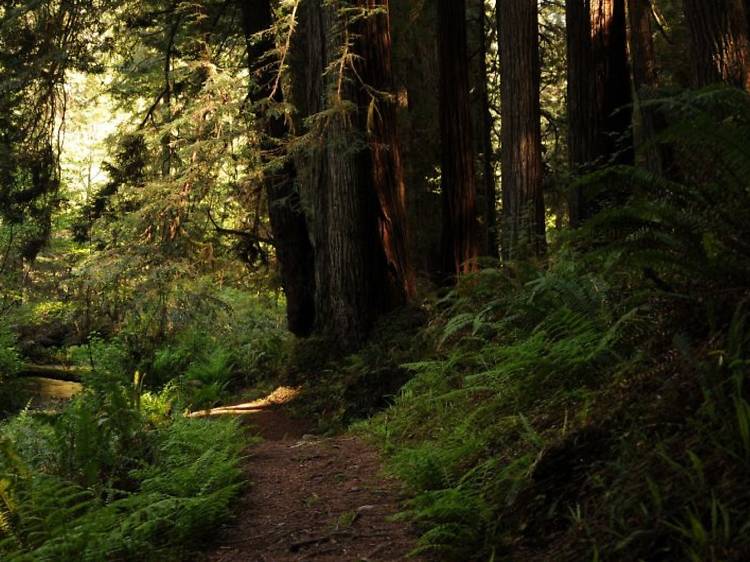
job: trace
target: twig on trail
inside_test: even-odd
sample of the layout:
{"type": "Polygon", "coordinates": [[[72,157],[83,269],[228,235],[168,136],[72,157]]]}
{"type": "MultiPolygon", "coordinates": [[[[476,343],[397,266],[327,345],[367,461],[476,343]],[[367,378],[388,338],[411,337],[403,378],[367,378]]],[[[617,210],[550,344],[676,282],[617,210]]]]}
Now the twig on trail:
{"type": "MultiPolygon", "coordinates": [[[[335,546],[322,549],[311,552],[303,557],[302,560],[308,560],[320,556],[333,553],[339,550],[340,546],[335,546]]],[[[381,538],[390,537],[390,534],[386,533],[373,533],[371,534],[356,534],[352,535],[354,539],[369,538],[381,538]]],[[[382,543],[370,552],[363,560],[368,560],[389,546],[387,543],[382,543]]],[[[306,546],[313,546],[316,544],[320,544],[320,542],[315,542],[315,543],[306,546]]],[[[326,537],[328,540],[322,542],[327,542],[332,539],[330,537],[326,537]]]]}
{"type": "Polygon", "coordinates": [[[329,547],[324,549],[313,552],[303,557],[301,560],[308,560],[312,559],[316,557],[334,553],[339,551],[339,547],[329,547]]]}
{"type": "Polygon", "coordinates": [[[312,546],[318,544],[330,541],[332,536],[327,536],[323,537],[319,537],[296,542],[289,546],[289,552],[297,552],[303,548],[308,546],[312,546]]]}
{"type": "MultiPolygon", "coordinates": [[[[253,541],[260,539],[266,538],[274,535],[280,532],[277,528],[276,530],[261,534],[230,541],[222,541],[228,545],[235,545],[253,541]]],[[[294,532],[294,528],[280,533],[279,538],[286,536],[294,532]]]]}
{"type": "Polygon", "coordinates": [[[381,543],[381,544],[374,548],[364,559],[368,560],[380,553],[388,547],[387,543],[381,543]]]}
{"type": "Polygon", "coordinates": [[[358,533],[357,538],[383,538],[392,537],[391,533],[383,532],[377,532],[375,533],[365,533],[359,534],[358,533]]]}
{"type": "Polygon", "coordinates": [[[346,536],[355,534],[350,530],[341,530],[337,531],[334,531],[326,535],[314,538],[307,539],[293,543],[289,547],[289,552],[297,552],[303,548],[308,546],[312,546],[317,544],[329,542],[338,536],[346,536]]]}

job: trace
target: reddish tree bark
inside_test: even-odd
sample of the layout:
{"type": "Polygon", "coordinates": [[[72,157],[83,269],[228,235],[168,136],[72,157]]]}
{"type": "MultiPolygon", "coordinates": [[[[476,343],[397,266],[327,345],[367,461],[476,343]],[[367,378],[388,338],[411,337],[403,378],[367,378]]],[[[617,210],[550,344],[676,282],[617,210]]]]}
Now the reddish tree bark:
{"type": "Polygon", "coordinates": [[[632,71],[635,89],[639,90],[643,87],[655,87],[657,77],[655,55],[651,20],[652,0],[628,0],[628,11],[630,27],[630,44],[632,71]]]}
{"type": "MultiPolygon", "coordinates": [[[[631,163],[632,149],[626,138],[631,122],[631,89],[627,50],[625,0],[576,0],[566,2],[566,13],[568,52],[569,157],[572,170],[583,170],[607,163],[631,163]]],[[[596,205],[586,199],[580,189],[576,188],[570,194],[570,221],[574,227],[591,215],[596,205]]]]}
{"type": "Polygon", "coordinates": [[[498,5],[502,109],[501,119],[502,127],[503,245],[505,259],[541,255],[546,251],[545,228],[545,211],[542,188],[543,169],[540,116],[540,74],[537,0],[502,0],[498,5]]]}
{"type": "Polygon", "coordinates": [[[684,8],[692,43],[694,63],[694,86],[701,87],[714,83],[723,82],[750,91],[750,46],[748,24],[747,0],[684,0],[684,8]]]}
{"type": "Polygon", "coordinates": [[[395,116],[390,90],[391,74],[389,21],[386,1],[360,0],[360,8],[378,8],[367,17],[349,20],[346,13],[314,0],[303,0],[299,8],[299,22],[290,59],[292,74],[290,89],[293,101],[303,118],[298,124],[307,137],[306,146],[296,153],[297,169],[315,251],[315,332],[330,339],[341,349],[350,349],[362,342],[378,317],[398,304],[403,304],[413,292],[414,285],[407,254],[405,192],[395,116]]]}
{"type": "Polygon", "coordinates": [[[443,273],[450,278],[478,269],[479,242],[476,203],[476,183],[471,118],[471,103],[469,82],[466,28],[466,0],[438,0],[438,31],[440,70],[440,109],[442,150],[441,167],[441,185],[443,204],[442,250],[443,273]]]}
{"type": "Polygon", "coordinates": [[[654,140],[657,132],[666,126],[665,118],[657,108],[646,105],[649,99],[654,97],[658,82],[652,22],[652,0],[628,0],[629,36],[630,57],[632,69],[634,98],[633,102],[633,132],[636,160],[638,164],[655,173],[661,173],[670,158],[666,147],[655,145],[654,140]]]}
{"type": "Polygon", "coordinates": [[[396,102],[393,82],[389,1],[385,0],[359,0],[361,6],[372,12],[364,21],[358,46],[360,73],[365,84],[360,93],[360,113],[364,118],[363,128],[366,132],[370,150],[372,184],[378,203],[377,216],[378,232],[385,259],[385,276],[387,280],[384,308],[390,308],[403,303],[415,294],[415,280],[408,254],[408,243],[406,201],[406,192],[397,123],[396,102]]]}

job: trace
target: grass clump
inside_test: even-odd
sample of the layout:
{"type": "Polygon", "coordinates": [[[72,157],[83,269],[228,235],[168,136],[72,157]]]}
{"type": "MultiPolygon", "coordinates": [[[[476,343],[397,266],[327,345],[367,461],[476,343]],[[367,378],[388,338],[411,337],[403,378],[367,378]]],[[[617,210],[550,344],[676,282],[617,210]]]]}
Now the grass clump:
{"type": "Polygon", "coordinates": [[[516,500],[530,487],[534,471],[549,444],[587,423],[586,407],[598,389],[605,385],[619,356],[636,357],[623,335],[639,322],[636,311],[624,311],[618,318],[609,305],[608,291],[594,279],[583,279],[567,264],[522,283],[522,289],[512,289],[519,281],[519,271],[485,271],[467,282],[441,303],[442,310],[427,331],[437,350],[428,360],[405,365],[415,375],[404,387],[392,407],[365,426],[392,456],[391,467],[417,494],[407,513],[425,527],[420,549],[437,550],[456,559],[467,559],[479,552],[489,553],[501,546],[503,534],[497,523],[511,514],[516,500]],[[493,294],[502,296],[477,307],[478,286],[493,287],[493,294]]]}

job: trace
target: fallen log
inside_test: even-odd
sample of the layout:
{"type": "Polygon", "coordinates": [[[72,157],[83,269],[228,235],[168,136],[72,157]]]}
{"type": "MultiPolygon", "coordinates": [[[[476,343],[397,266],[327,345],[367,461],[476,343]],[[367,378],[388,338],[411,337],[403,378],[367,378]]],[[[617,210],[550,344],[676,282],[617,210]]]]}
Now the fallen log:
{"type": "Polygon", "coordinates": [[[90,369],[84,367],[60,365],[49,365],[23,364],[18,374],[19,377],[41,377],[59,381],[72,382],[76,382],[80,383],[83,375],[90,373],[90,369]]]}

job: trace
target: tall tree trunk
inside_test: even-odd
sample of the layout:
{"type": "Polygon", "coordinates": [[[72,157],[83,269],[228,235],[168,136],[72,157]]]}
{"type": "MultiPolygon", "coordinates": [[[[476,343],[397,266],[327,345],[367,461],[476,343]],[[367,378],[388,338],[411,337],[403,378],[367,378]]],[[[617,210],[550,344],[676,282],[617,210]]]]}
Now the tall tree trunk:
{"type": "Polygon", "coordinates": [[[503,254],[506,259],[540,255],[546,251],[545,228],[545,211],[542,188],[543,174],[539,94],[540,74],[537,0],[501,0],[498,7],[500,53],[502,110],[501,117],[502,128],[503,230],[503,254]]]}
{"type": "MultiPolygon", "coordinates": [[[[294,104],[308,120],[307,146],[297,154],[298,173],[315,249],[315,289],[316,332],[332,339],[343,348],[351,348],[362,342],[378,315],[406,301],[413,292],[414,284],[407,254],[405,191],[394,109],[388,93],[391,81],[390,40],[387,11],[377,10],[367,18],[351,21],[334,7],[312,0],[303,0],[291,60],[293,71],[291,88],[294,104]]],[[[362,8],[388,8],[384,1],[360,0],[362,8]]]]}
{"type": "Polygon", "coordinates": [[[634,99],[633,126],[637,163],[655,173],[660,173],[663,169],[663,161],[659,147],[654,144],[655,133],[664,126],[664,119],[655,108],[644,105],[650,99],[654,97],[657,81],[656,64],[652,25],[651,0],[628,0],[628,11],[630,32],[629,43],[632,67],[634,99]]]}
{"type": "MultiPolygon", "coordinates": [[[[290,331],[299,336],[311,335],[315,319],[314,290],[315,286],[313,249],[310,241],[306,219],[302,211],[299,194],[294,185],[295,169],[293,162],[287,160],[274,172],[266,172],[264,179],[270,223],[274,238],[281,279],[287,302],[287,320],[290,331]]],[[[251,88],[251,99],[254,103],[256,118],[261,124],[265,138],[262,144],[264,151],[277,150],[279,141],[288,135],[288,131],[283,118],[277,115],[268,116],[262,108],[264,102],[279,103],[283,101],[283,95],[280,88],[273,89],[276,77],[273,66],[263,59],[275,46],[271,38],[253,42],[253,36],[259,32],[269,28],[273,23],[271,0],[246,0],[240,2],[248,51],[248,64],[256,85],[251,88]]]]}
{"type": "Polygon", "coordinates": [[[723,82],[750,91],[750,48],[748,27],[747,0],[684,0],[684,8],[692,42],[694,65],[694,83],[696,87],[703,87],[714,83],[723,82]]]}
{"type": "Polygon", "coordinates": [[[366,86],[360,89],[360,113],[366,120],[360,125],[367,133],[371,160],[370,165],[372,186],[377,197],[378,232],[385,259],[386,292],[383,296],[386,309],[402,304],[415,293],[415,279],[408,255],[406,196],[400,141],[397,129],[396,95],[393,81],[389,0],[359,0],[360,5],[372,12],[363,22],[358,47],[360,74],[366,86]]]}
{"type": "MultiPolygon", "coordinates": [[[[571,169],[578,171],[609,163],[630,163],[633,157],[632,146],[626,137],[631,124],[631,89],[627,50],[625,0],[584,0],[566,2],[568,57],[569,154],[571,169]]],[[[597,203],[586,200],[579,187],[570,192],[570,222],[576,227],[594,212],[597,203]]]]}
{"type": "MultiPolygon", "coordinates": [[[[594,160],[596,151],[596,135],[597,125],[594,108],[594,92],[591,82],[594,66],[592,47],[590,11],[590,0],[566,2],[567,68],[568,142],[570,167],[574,172],[594,160]]],[[[579,226],[585,213],[582,190],[573,187],[569,194],[569,213],[571,226],[579,226]]]]}
{"type": "Polygon", "coordinates": [[[614,163],[623,164],[632,163],[633,156],[631,140],[628,135],[631,124],[631,106],[632,100],[629,62],[628,57],[625,0],[594,0],[592,4],[592,45],[595,67],[595,99],[601,122],[601,129],[597,132],[605,153],[614,163]]]}
{"type": "Polygon", "coordinates": [[[442,270],[441,253],[441,195],[430,182],[435,173],[435,163],[440,161],[440,120],[439,108],[434,98],[439,89],[439,71],[438,42],[431,39],[437,35],[437,2],[425,2],[418,5],[405,2],[390,2],[394,62],[393,71],[398,90],[398,122],[407,191],[407,209],[410,228],[410,257],[415,268],[435,276],[442,270]]]}
{"type": "Polygon", "coordinates": [[[478,220],[478,239],[480,256],[497,256],[495,209],[495,181],[492,161],[493,157],[490,128],[492,124],[489,103],[487,59],[488,42],[485,9],[485,0],[467,0],[467,41],[469,57],[470,85],[472,108],[473,149],[476,156],[476,177],[477,191],[476,204],[478,220]]]}
{"type": "Polygon", "coordinates": [[[630,44],[632,71],[636,90],[646,87],[655,87],[657,79],[655,55],[651,20],[652,0],[628,0],[628,9],[630,28],[630,44]]]}
{"type": "MultiPolygon", "coordinates": [[[[373,253],[371,243],[375,217],[368,212],[373,208],[363,164],[365,154],[356,146],[362,142],[361,134],[355,128],[347,109],[343,105],[339,108],[333,107],[334,112],[327,123],[325,143],[326,175],[325,215],[327,219],[325,238],[327,263],[324,270],[328,277],[325,294],[319,293],[318,304],[318,332],[334,338],[345,347],[351,347],[364,339],[375,317],[377,308],[374,298],[380,280],[375,278],[373,263],[377,258],[373,253]]],[[[341,93],[347,97],[341,100],[351,99],[354,94],[347,86],[341,93]]],[[[338,46],[339,34],[333,34],[330,46],[334,48],[338,46]]],[[[328,85],[333,91],[336,85],[332,83],[328,85]]]]}
{"type": "Polygon", "coordinates": [[[466,0],[438,0],[438,31],[440,70],[440,109],[442,150],[441,167],[441,187],[443,203],[442,251],[443,273],[451,279],[460,274],[476,270],[479,251],[478,229],[476,207],[476,183],[471,120],[471,103],[469,83],[466,29],[466,0]]]}

